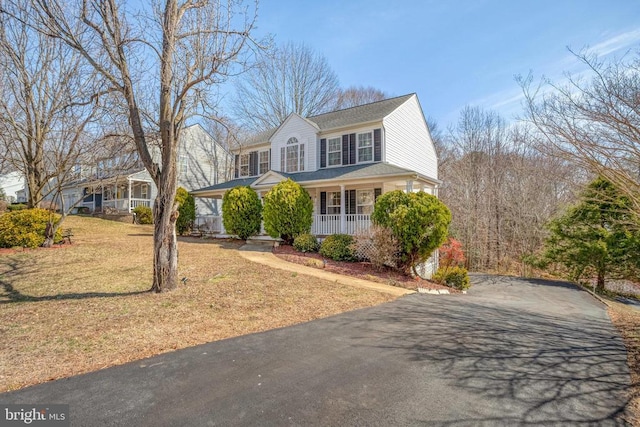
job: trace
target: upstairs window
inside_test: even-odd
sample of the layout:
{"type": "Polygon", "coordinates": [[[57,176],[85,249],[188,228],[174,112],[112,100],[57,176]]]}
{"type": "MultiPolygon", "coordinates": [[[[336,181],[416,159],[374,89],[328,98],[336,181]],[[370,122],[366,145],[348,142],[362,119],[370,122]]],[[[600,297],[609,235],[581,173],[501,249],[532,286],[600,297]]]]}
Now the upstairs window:
{"type": "Polygon", "coordinates": [[[270,166],[269,151],[267,150],[259,152],[259,174],[263,174],[270,170],[270,166]]]}
{"type": "Polygon", "coordinates": [[[188,161],[188,159],[186,155],[181,154],[179,157],[179,174],[183,175],[187,173],[188,161]]]}
{"type": "Polygon", "coordinates": [[[341,137],[333,138],[328,139],[327,144],[327,165],[330,166],[342,165],[342,146],[341,137]]]}
{"type": "Polygon", "coordinates": [[[284,166],[284,172],[290,173],[293,172],[304,171],[304,144],[299,143],[298,139],[292,136],[287,142],[287,146],[281,148],[281,166],[284,166]]]}
{"type": "Polygon", "coordinates": [[[365,133],[361,133],[357,135],[358,162],[368,162],[373,161],[373,140],[371,131],[365,133]]]}
{"type": "Polygon", "coordinates": [[[239,158],[239,175],[240,177],[244,177],[249,176],[249,169],[250,155],[248,154],[241,154],[239,158]]]}

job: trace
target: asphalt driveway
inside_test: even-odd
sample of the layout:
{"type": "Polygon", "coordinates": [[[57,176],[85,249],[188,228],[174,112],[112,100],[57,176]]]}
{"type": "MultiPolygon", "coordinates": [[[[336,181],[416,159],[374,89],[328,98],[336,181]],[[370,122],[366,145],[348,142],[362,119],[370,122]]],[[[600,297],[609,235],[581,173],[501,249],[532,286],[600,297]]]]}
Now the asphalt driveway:
{"type": "Polygon", "coordinates": [[[445,296],[410,295],[386,304],[292,327],[207,344],[92,373],[0,395],[0,403],[70,403],[72,426],[124,425],[128,426],[285,425],[385,426],[393,425],[481,426],[546,425],[624,425],[620,418],[625,406],[625,392],[630,383],[624,344],[609,320],[603,306],[584,292],[564,283],[474,275],[470,294],[445,296]]]}

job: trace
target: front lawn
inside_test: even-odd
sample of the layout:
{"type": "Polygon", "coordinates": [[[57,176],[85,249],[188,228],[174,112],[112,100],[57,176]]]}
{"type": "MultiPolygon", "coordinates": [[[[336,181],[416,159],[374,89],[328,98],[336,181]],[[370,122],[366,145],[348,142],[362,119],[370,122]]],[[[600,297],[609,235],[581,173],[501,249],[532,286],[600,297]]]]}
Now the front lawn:
{"type": "Polygon", "coordinates": [[[175,291],[163,295],[145,292],[150,288],[152,269],[152,226],[133,225],[91,218],[69,217],[63,226],[74,230],[73,244],[49,249],[0,251],[0,391],[6,391],[37,383],[90,371],[193,345],[294,324],[388,301],[392,296],[332,283],[319,279],[273,269],[247,261],[236,252],[239,242],[180,238],[180,276],[188,280],[175,291]]]}

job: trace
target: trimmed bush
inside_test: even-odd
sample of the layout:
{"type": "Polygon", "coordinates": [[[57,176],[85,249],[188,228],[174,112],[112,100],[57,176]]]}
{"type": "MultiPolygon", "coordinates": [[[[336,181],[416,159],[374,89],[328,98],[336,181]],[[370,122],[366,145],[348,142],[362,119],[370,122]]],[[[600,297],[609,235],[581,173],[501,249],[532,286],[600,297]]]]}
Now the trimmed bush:
{"type": "Polygon", "coordinates": [[[259,233],[262,219],[262,205],[258,195],[254,190],[247,186],[238,186],[226,191],[223,197],[222,211],[223,215],[223,223],[224,227],[228,233],[236,235],[241,239],[245,240],[251,236],[259,233]]]}
{"type": "Polygon", "coordinates": [[[290,179],[287,179],[274,186],[264,197],[264,208],[263,213],[265,230],[271,237],[283,239],[285,243],[291,244],[298,235],[310,232],[312,223],[313,203],[310,196],[304,188],[290,179]]]}
{"type": "Polygon", "coordinates": [[[397,190],[383,194],[377,199],[372,216],[372,222],[376,225],[390,229],[400,245],[400,257],[398,267],[409,274],[416,264],[424,262],[447,238],[449,225],[451,221],[451,214],[448,208],[434,196],[423,192],[410,193],[397,190]]]}
{"type": "Polygon", "coordinates": [[[307,252],[317,252],[320,246],[316,237],[310,234],[301,234],[294,239],[293,246],[297,251],[306,253],[307,252]]]}
{"type": "Polygon", "coordinates": [[[149,207],[141,205],[134,208],[133,212],[136,216],[136,220],[138,224],[153,224],[153,216],[152,209],[149,207]]]}
{"type": "Polygon", "coordinates": [[[470,283],[468,275],[468,271],[463,267],[455,267],[441,268],[434,274],[432,279],[436,282],[442,284],[461,290],[465,290],[470,287],[470,283]]]}
{"type": "Polygon", "coordinates": [[[338,261],[355,261],[355,256],[353,250],[353,246],[354,240],[352,236],[344,234],[333,234],[324,239],[320,247],[320,254],[325,257],[338,261]]]}
{"type": "MultiPolygon", "coordinates": [[[[26,209],[6,213],[0,216],[0,247],[7,248],[19,246],[33,248],[41,246],[45,240],[45,230],[49,221],[57,222],[60,218],[60,215],[50,213],[47,209],[26,209]]],[[[54,242],[60,242],[62,239],[61,232],[59,229],[54,237],[54,242]]]]}
{"type": "Polygon", "coordinates": [[[179,214],[176,224],[176,230],[181,235],[188,233],[192,230],[196,215],[195,199],[190,195],[186,189],[179,187],[177,190],[175,201],[179,204],[178,210],[179,214]]]}
{"type": "Polygon", "coordinates": [[[23,204],[11,204],[7,206],[7,210],[10,211],[26,210],[27,209],[27,205],[23,204]]]}

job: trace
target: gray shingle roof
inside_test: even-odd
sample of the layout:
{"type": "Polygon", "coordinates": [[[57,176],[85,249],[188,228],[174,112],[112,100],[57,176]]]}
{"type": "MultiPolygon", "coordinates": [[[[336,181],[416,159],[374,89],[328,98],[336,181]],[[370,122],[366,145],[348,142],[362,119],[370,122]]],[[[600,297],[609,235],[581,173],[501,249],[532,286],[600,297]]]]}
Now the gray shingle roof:
{"type": "MultiPolygon", "coordinates": [[[[309,182],[324,180],[343,179],[357,179],[379,177],[409,174],[415,174],[415,172],[396,166],[381,162],[377,163],[353,165],[339,167],[320,169],[316,171],[292,173],[275,172],[283,176],[302,184],[309,182]]],[[[236,179],[223,183],[192,191],[192,193],[206,192],[218,190],[224,190],[238,186],[244,186],[249,185],[259,178],[257,177],[236,179]]]]}
{"type": "Polygon", "coordinates": [[[250,178],[245,178],[235,179],[214,185],[191,191],[191,193],[195,193],[200,192],[216,190],[224,190],[232,188],[238,186],[247,186],[254,182],[258,177],[252,177],[250,178]]]}
{"type": "Polygon", "coordinates": [[[331,112],[309,117],[308,120],[317,124],[320,130],[324,130],[380,120],[392,112],[409,99],[414,94],[405,95],[376,102],[341,110],[331,112]]]}
{"type": "MultiPolygon", "coordinates": [[[[375,121],[381,120],[396,109],[415,94],[408,94],[397,97],[362,105],[309,117],[305,119],[316,124],[321,131],[331,129],[375,121]]],[[[241,146],[247,147],[264,143],[268,141],[278,128],[273,128],[254,135],[246,140],[241,146]]]]}

